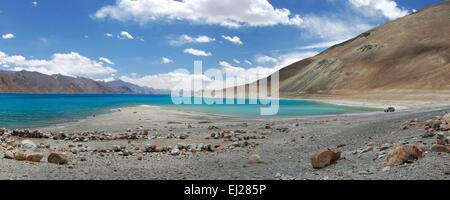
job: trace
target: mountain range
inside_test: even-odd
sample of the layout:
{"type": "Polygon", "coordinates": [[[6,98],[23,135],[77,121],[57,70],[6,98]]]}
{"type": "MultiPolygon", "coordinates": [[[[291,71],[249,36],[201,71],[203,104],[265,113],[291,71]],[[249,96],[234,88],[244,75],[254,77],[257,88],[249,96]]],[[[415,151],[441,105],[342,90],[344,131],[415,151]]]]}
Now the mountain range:
{"type": "Polygon", "coordinates": [[[118,80],[118,81],[109,82],[95,81],[87,78],[77,77],[72,77],[60,75],[46,75],[38,72],[20,71],[0,71],[0,93],[54,93],[77,94],[168,94],[168,91],[160,90],[156,90],[151,88],[141,87],[133,84],[118,80]]]}

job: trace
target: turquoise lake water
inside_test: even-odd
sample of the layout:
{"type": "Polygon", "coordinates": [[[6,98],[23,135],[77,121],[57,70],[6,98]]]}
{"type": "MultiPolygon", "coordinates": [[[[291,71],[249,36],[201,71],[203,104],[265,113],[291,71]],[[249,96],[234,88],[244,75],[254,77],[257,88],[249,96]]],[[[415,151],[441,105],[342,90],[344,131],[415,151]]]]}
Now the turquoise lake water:
{"type": "MultiPolygon", "coordinates": [[[[173,105],[170,96],[156,95],[85,95],[63,94],[0,94],[0,128],[25,128],[40,127],[78,120],[90,116],[109,112],[113,109],[128,106],[150,105],[155,106],[163,106],[183,111],[193,112],[202,112],[214,114],[250,117],[263,117],[258,114],[262,105],[252,105],[248,104],[242,105],[173,105]]],[[[280,108],[277,116],[281,117],[338,114],[374,111],[374,109],[337,106],[310,101],[296,100],[280,100],[280,108]]]]}

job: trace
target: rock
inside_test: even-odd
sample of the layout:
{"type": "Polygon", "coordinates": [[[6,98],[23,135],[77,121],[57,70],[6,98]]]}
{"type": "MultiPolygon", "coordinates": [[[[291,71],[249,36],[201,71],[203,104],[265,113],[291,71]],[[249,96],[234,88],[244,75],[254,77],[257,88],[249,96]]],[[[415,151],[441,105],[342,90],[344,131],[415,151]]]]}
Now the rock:
{"type": "Polygon", "coordinates": [[[341,150],[337,148],[332,148],[334,149],[327,148],[329,149],[323,149],[316,152],[311,156],[311,163],[314,169],[320,169],[326,167],[330,165],[334,162],[340,158],[342,152],[341,150]]]}
{"type": "Polygon", "coordinates": [[[254,154],[250,156],[249,155],[248,162],[251,164],[256,164],[261,162],[261,158],[258,154],[254,154]]]}
{"type": "Polygon", "coordinates": [[[184,140],[188,138],[190,136],[186,133],[181,133],[183,134],[180,134],[179,138],[180,136],[180,139],[184,140]]]}
{"type": "Polygon", "coordinates": [[[33,154],[29,154],[26,156],[26,160],[28,161],[35,162],[40,162],[42,160],[43,156],[43,154],[41,153],[31,153],[33,154]]]}
{"type": "Polygon", "coordinates": [[[14,159],[18,161],[25,161],[27,159],[27,155],[25,153],[21,152],[15,152],[14,155],[14,159]]]}
{"type": "Polygon", "coordinates": [[[413,144],[409,144],[407,145],[402,145],[397,147],[388,153],[387,160],[387,166],[393,166],[398,165],[418,159],[422,157],[422,153],[423,153],[422,149],[417,145],[413,144]]]}
{"type": "Polygon", "coordinates": [[[379,149],[381,151],[387,150],[388,149],[392,147],[393,146],[389,143],[387,143],[382,145],[381,145],[379,149]]]}
{"type": "Polygon", "coordinates": [[[450,113],[445,114],[442,118],[442,120],[448,124],[450,124],[450,113]]]}
{"type": "Polygon", "coordinates": [[[433,144],[430,150],[434,152],[446,153],[450,153],[450,146],[447,146],[438,144],[434,144],[434,146],[433,144]]]}
{"type": "Polygon", "coordinates": [[[392,167],[387,166],[383,168],[382,171],[385,172],[389,171],[391,168],[392,167]]]}
{"type": "Polygon", "coordinates": [[[210,152],[214,152],[215,151],[215,147],[211,144],[208,144],[206,150],[210,152]]]}
{"type": "Polygon", "coordinates": [[[81,161],[83,162],[87,160],[86,157],[81,157],[80,160],[81,161]]]}
{"type": "Polygon", "coordinates": [[[443,145],[447,144],[445,137],[445,134],[442,132],[441,132],[437,134],[437,139],[436,143],[439,145],[443,145]]]}
{"type": "Polygon", "coordinates": [[[177,148],[176,148],[172,149],[173,150],[169,153],[173,156],[176,156],[180,154],[180,150],[177,148]]]}
{"type": "Polygon", "coordinates": [[[69,162],[69,157],[66,153],[60,152],[52,152],[48,157],[48,162],[51,163],[57,164],[61,165],[66,164],[69,162]]]}
{"type": "Polygon", "coordinates": [[[6,151],[4,155],[4,158],[9,159],[14,159],[14,153],[10,151],[6,151]]]}
{"type": "Polygon", "coordinates": [[[113,148],[114,153],[115,152],[119,152],[123,150],[122,149],[120,145],[114,145],[113,148]]]}
{"type": "Polygon", "coordinates": [[[23,148],[27,149],[28,150],[35,151],[37,149],[37,145],[32,141],[27,139],[28,140],[23,140],[21,143],[23,148]]]}
{"type": "Polygon", "coordinates": [[[440,126],[440,130],[443,131],[449,131],[450,129],[450,124],[441,124],[440,126]]]}
{"type": "Polygon", "coordinates": [[[435,133],[433,132],[427,132],[421,136],[423,137],[421,138],[430,138],[435,136],[435,133]]]}
{"type": "Polygon", "coordinates": [[[362,153],[366,153],[372,151],[373,151],[374,147],[373,145],[368,145],[366,148],[361,151],[361,155],[362,153]]]}

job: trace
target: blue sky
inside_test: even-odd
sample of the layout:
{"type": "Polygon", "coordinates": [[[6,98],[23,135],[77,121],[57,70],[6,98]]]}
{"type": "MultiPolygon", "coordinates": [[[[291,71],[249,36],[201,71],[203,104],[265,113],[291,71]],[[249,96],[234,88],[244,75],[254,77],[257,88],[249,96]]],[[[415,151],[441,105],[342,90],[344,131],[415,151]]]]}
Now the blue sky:
{"type": "Polygon", "coordinates": [[[169,87],[167,73],[179,68],[191,69],[194,60],[203,60],[205,68],[222,67],[235,67],[241,74],[252,73],[252,69],[259,67],[270,72],[294,61],[313,55],[334,43],[348,39],[377,25],[382,24],[414,11],[439,2],[439,0],[273,0],[229,0],[219,4],[215,1],[201,0],[186,0],[177,3],[172,0],[141,0],[136,4],[113,0],[1,0],[0,8],[0,70],[18,70],[23,69],[50,74],[59,73],[72,76],[84,76],[96,79],[105,79],[120,78],[140,85],[152,87],[169,87]],[[222,36],[238,37],[243,44],[234,43],[227,40],[222,36]],[[202,52],[209,56],[197,56],[186,52],[202,52]],[[215,16],[214,9],[219,13],[215,16]]]}

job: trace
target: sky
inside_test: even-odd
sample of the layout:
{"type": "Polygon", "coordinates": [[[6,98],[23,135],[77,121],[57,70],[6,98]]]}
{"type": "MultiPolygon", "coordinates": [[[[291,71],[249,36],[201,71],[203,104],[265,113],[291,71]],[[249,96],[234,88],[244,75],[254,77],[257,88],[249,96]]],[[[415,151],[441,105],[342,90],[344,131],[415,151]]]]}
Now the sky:
{"type": "MultiPolygon", "coordinates": [[[[121,79],[138,85],[162,89],[170,89],[184,80],[188,80],[197,77],[176,71],[181,68],[192,71],[194,61],[199,60],[203,61],[203,70],[215,68],[228,72],[243,79],[257,79],[256,74],[268,75],[289,64],[314,55],[335,44],[340,43],[372,28],[429,6],[440,2],[440,0],[220,0],[63,0],[0,0],[0,70],[22,70],[35,71],[50,75],[59,74],[76,77],[84,77],[106,81],[121,79]]],[[[208,76],[199,78],[209,81],[208,76]]]]}

